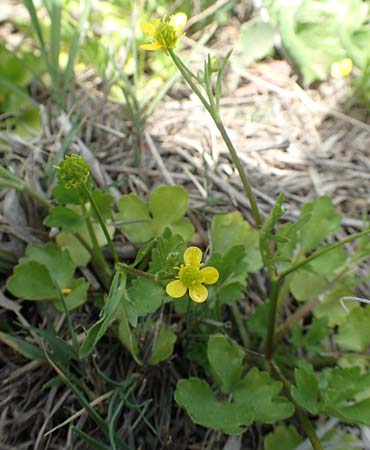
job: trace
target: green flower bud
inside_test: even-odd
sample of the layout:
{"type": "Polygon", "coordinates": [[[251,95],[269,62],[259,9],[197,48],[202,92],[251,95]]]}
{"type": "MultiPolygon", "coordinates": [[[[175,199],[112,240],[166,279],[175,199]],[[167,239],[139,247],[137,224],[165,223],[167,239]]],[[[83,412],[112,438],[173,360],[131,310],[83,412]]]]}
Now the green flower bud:
{"type": "Polygon", "coordinates": [[[222,64],[222,60],[219,56],[215,56],[211,58],[210,63],[210,67],[212,72],[219,72],[220,68],[221,69],[222,64]]]}
{"type": "Polygon", "coordinates": [[[79,155],[75,154],[66,155],[64,160],[60,164],[60,166],[54,166],[54,168],[58,170],[58,179],[65,183],[65,189],[78,188],[82,184],[86,183],[88,179],[89,175],[89,166],[83,158],[79,155]]]}

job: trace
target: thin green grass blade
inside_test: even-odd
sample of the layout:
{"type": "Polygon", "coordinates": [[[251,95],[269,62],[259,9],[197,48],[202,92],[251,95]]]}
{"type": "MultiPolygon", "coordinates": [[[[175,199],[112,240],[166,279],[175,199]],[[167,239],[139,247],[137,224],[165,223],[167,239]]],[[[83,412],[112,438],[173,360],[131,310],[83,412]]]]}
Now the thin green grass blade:
{"type": "Polygon", "coordinates": [[[74,66],[77,55],[82,34],[85,28],[91,9],[92,4],[92,0],[85,0],[83,9],[77,25],[76,31],[73,36],[71,44],[69,50],[69,55],[67,65],[64,72],[63,90],[65,94],[69,84],[72,78],[73,74],[74,66]]]}
{"type": "Polygon", "coordinates": [[[124,276],[117,271],[113,278],[108,296],[105,304],[100,313],[100,318],[87,332],[86,338],[80,347],[80,358],[82,359],[88,356],[94,349],[99,340],[102,338],[112,321],[115,317],[115,313],[121,302],[125,280],[124,276]]]}
{"type": "Polygon", "coordinates": [[[136,382],[134,378],[131,376],[126,378],[122,381],[118,382],[112,379],[105,374],[99,367],[96,361],[96,357],[97,356],[93,355],[93,362],[95,369],[100,377],[106,382],[111,385],[121,389],[128,389],[131,385],[136,386],[136,382]]]}
{"type": "Polygon", "coordinates": [[[31,344],[23,339],[12,336],[6,333],[0,332],[0,341],[7,345],[13,349],[26,358],[35,361],[47,362],[44,353],[40,348],[35,345],[31,344]]]}
{"type": "Polygon", "coordinates": [[[5,87],[14,92],[18,95],[31,103],[33,107],[38,108],[39,104],[30,96],[20,88],[4,77],[0,74],[0,83],[4,85],[5,87]]]}
{"type": "Polygon", "coordinates": [[[47,66],[50,67],[49,59],[48,54],[43,36],[41,27],[37,15],[34,5],[33,0],[23,0],[23,3],[28,11],[28,12],[30,16],[33,28],[36,33],[40,46],[41,51],[44,58],[47,66]]]}
{"type": "Polygon", "coordinates": [[[80,436],[92,449],[97,450],[110,450],[110,447],[108,447],[87,434],[77,427],[73,426],[72,430],[80,436]]]}
{"type": "Polygon", "coordinates": [[[90,417],[94,422],[104,433],[108,435],[108,427],[105,421],[100,415],[94,408],[90,406],[89,402],[86,398],[82,391],[74,384],[72,380],[72,376],[69,372],[67,368],[50,353],[46,353],[47,358],[50,364],[54,369],[63,382],[65,383],[74,394],[81,405],[85,408],[88,413],[90,417]]]}
{"type": "Polygon", "coordinates": [[[115,422],[123,407],[125,403],[125,398],[119,400],[120,395],[119,391],[115,391],[111,398],[109,402],[108,409],[108,419],[109,439],[111,446],[111,450],[117,450],[115,438],[115,434],[114,430],[115,422]]]}
{"type": "Polygon", "coordinates": [[[48,321],[46,330],[30,326],[20,325],[24,328],[32,331],[42,338],[47,342],[57,358],[62,361],[68,364],[73,359],[77,359],[77,356],[71,346],[59,338],[56,334],[52,324],[48,321]]]}
{"type": "Polygon", "coordinates": [[[54,90],[59,91],[59,61],[61,41],[61,32],[62,10],[62,4],[61,0],[50,0],[48,9],[49,13],[51,22],[50,31],[50,62],[51,76],[54,90]]]}

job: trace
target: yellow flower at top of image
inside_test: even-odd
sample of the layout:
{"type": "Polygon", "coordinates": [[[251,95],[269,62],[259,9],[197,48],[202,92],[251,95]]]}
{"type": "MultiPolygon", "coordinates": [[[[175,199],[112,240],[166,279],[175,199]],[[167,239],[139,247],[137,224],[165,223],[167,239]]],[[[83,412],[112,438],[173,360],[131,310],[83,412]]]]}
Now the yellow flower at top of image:
{"type": "Polygon", "coordinates": [[[202,253],[200,249],[196,247],[188,247],[184,253],[184,263],[178,269],[177,279],[167,284],[166,291],[169,296],[173,298],[179,298],[184,296],[189,289],[190,299],[197,303],[203,303],[208,298],[208,290],[203,284],[213,285],[218,281],[219,273],[217,269],[213,267],[207,267],[201,268],[202,253]]]}
{"type": "Polygon", "coordinates": [[[147,44],[140,45],[140,47],[146,50],[157,50],[162,49],[168,55],[168,49],[172,49],[176,47],[177,41],[186,34],[183,31],[187,21],[187,17],[185,13],[179,12],[169,17],[165,16],[161,19],[155,19],[154,23],[142,22],[141,27],[142,31],[147,35],[153,38],[153,41],[147,44]]]}
{"type": "Polygon", "coordinates": [[[331,76],[335,79],[340,79],[344,78],[350,74],[353,68],[352,61],[350,58],[344,58],[344,59],[334,62],[331,66],[330,72],[331,76]]]}

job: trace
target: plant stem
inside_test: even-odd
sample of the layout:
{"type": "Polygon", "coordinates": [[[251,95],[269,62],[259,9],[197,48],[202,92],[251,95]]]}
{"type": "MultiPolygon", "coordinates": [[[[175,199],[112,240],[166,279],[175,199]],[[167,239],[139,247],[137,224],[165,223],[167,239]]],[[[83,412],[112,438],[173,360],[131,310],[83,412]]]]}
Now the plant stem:
{"type": "Polygon", "coordinates": [[[114,246],[111,238],[105,223],[99,210],[93,197],[88,189],[85,184],[83,184],[83,188],[85,192],[88,197],[91,204],[97,217],[104,234],[112,253],[114,260],[115,264],[119,264],[119,258],[116,250],[114,246]]]}
{"type": "Polygon", "coordinates": [[[13,174],[9,171],[3,167],[0,167],[0,186],[2,186],[17,189],[15,190],[25,191],[38,202],[49,209],[51,206],[49,202],[46,198],[39,194],[35,191],[21,179],[13,174]]]}
{"type": "Polygon", "coordinates": [[[241,340],[244,346],[244,347],[248,348],[250,344],[250,342],[248,334],[243,321],[241,317],[240,312],[236,303],[232,303],[230,306],[233,317],[238,329],[241,340]]]}
{"type": "Polygon", "coordinates": [[[274,278],[271,281],[270,299],[269,297],[270,304],[270,310],[268,328],[268,333],[266,341],[265,354],[266,359],[268,362],[271,361],[272,357],[274,341],[275,328],[277,311],[277,307],[279,295],[280,279],[274,278]]]}
{"type": "Polygon", "coordinates": [[[299,405],[293,397],[291,393],[291,389],[289,381],[285,378],[280,369],[271,359],[269,365],[271,370],[275,375],[283,384],[283,388],[285,393],[288,398],[293,404],[295,408],[295,412],[297,417],[301,424],[304,431],[308,438],[311,443],[313,450],[324,450],[321,443],[319,438],[316,433],[306,413],[303,408],[299,405]]]}
{"type": "Polygon", "coordinates": [[[80,202],[83,215],[85,219],[91,241],[93,247],[92,256],[96,270],[98,276],[101,281],[106,289],[109,289],[111,273],[98,242],[95,233],[88,213],[82,197],[80,202]]]}
{"type": "Polygon", "coordinates": [[[23,189],[33,198],[38,202],[47,208],[50,208],[51,206],[51,205],[47,199],[32,189],[32,188],[25,184],[23,189]]]}
{"type": "Polygon", "coordinates": [[[223,124],[222,121],[215,121],[215,123],[220,132],[223,139],[228,149],[233,162],[237,170],[243,185],[244,190],[247,197],[249,201],[256,224],[259,228],[262,224],[262,221],[255,197],[250,186],[248,179],[240,160],[235,149],[223,124]]]}
{"type": "Polygon", "coordinates": [[[117,264],[117,267],[125,272],[127,272],[137,276],[140,276],[148,279],[155,280],[155,275],[150,273],[145,272],[138,269],[136,269],[124,263],[121,262],[117,264]]]}
{"type": "Polygon", "coordinates": [[[310,262],[316,258],[321,256],[330,251],[340,247],[346,244],[369,234],[370,234],[370,228],[361,232],[356,233],[338,242],[328,245],[325,247],[318,250],[311,255],[300,261],[292,265],[292,266],[279,274],[279,279],[281,279],[310,262]]]}
{"type": "Polygon", "coordinates": [[[192,79],[191,74],[170,48],[169,53],[173,61],[185,80],[193,91],[198,97],[207,111],[208,111],[219,131],[228,149],[233,162],[238,172],[243,185],[244,190],[250,204],[255,221],[258,227],[262,226],[262,221],[258,207],[246,174],[240,160],[223,124],[216,109],[210,104],[207,101],[192,79]]]}

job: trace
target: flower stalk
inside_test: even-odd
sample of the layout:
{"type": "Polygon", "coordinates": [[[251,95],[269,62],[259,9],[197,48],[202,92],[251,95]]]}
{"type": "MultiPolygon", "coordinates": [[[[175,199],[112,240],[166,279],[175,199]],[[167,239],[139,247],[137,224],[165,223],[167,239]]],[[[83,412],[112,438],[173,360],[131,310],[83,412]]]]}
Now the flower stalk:
{"type": "Polygon", "coordinates": [[[119,264],[119,258],[116,250],[106,225],[99,210],[93,197],[87,187],[85,183],[82,184],[83,189],[89,200],[95,213],[99,223],[100,227],[101,227],[108,244],[112,253],[112,254],[115,264],[119,264]]]}

